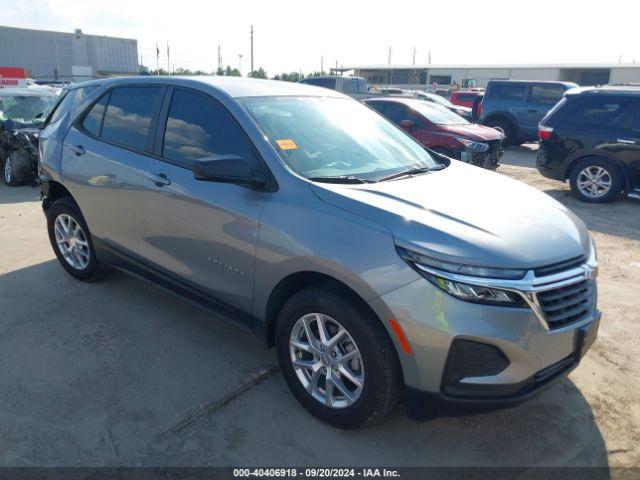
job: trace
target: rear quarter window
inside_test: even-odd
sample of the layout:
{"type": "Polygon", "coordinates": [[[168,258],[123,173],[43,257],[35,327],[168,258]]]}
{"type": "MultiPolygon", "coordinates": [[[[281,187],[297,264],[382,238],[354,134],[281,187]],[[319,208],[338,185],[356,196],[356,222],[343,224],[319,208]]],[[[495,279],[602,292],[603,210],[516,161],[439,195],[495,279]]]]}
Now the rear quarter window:
{"type": "Polygon", "coordinates": [[[586,127],[596,127],[609,128],[622,114],[626,106],[625,102],[613,99],[592,99],[590,100],[585,100],[574,105],[569,104],[563,122],[570,125],[586,127]]]}
{"type": "Polygon", "coordinates": [[[565,86],[558,84],[535,84],[531,86],[529,98],[529,102],[536,104],[554,105],[562,98],[566,90],[565,86]]]}

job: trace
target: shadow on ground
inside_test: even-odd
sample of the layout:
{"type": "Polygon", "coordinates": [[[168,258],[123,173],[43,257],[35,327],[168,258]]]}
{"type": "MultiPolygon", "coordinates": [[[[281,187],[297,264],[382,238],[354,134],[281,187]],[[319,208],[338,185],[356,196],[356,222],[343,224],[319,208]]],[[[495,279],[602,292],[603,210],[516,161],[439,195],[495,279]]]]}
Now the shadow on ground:
{"type": "Polygon", "coordinates": [[[464,465],[530,466],[539,465],[607,465],[607,451],[589,404],[570,380],[515,409],[461,418],[442,418],[422,423],[407,420],[402,407],[381,423],[361,431],[341,431],[325,425],[309,415],[296,403],[276,369],[274,351],[266,351],[259,341],[146,284],[117,272],[97,284],[82,283],[70,278],[54,260],[0,275],[0,405],[0,465],[51,465],[174,465],[178,466],[241,465],[464,465]]]}
{"type": "Polygon", "coordinates": [[[9,187],[0,180],[0,204],[5,204],[29,202],[40,200],[40,189],[36,187],[26,186],[9,187]]]}

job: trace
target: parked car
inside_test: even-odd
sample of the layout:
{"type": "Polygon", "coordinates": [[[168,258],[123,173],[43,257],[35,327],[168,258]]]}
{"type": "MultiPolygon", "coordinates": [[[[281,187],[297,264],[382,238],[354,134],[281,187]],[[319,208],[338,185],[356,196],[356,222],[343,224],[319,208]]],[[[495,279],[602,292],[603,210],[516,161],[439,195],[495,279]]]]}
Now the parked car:
{"type": "Polygon", "coordinates": [[[358,101],[332,91],[303,84],[231,77],[126,77],[105,80],[82,101],[63,132],[52,123],[43,131],[41,169],[43,204],[51,244],[62,267],[80,281],[98,280],[109,265],[142,277],[258,335],[269,346],[275,346],[282,373],[293,394],[308,411],[330,424],[349,429],[369,424],[390,412],[404,391],[411,409],[428,408],[431,415],[444,405],[506,406],[524,401],[572,371],[593,342],[599,322],[595,291],[596,253],[584,223],[554,199],[515,180],[429,152],[408,135],[358,101]]]}
{"type": "Polygon", "coordinates": [[[475,90],[459,90],[457,91],[452,91],[450,95],[449,101],[454,105],[466,107],[472,109],[474,104],[474,100],[479,96],[483,95],[485,91],[475,90]]]}
{"type": "Polygon", "coordinates": [[[569,82],[497,80],[493,80],[489,83],[479,108],[479,121],[483,124],[499,130],[505,135],[504,146],[517,145],[529,141],[537,141],[537,134],[538,124],[546,114],[563,96],[566,91],[579,85],[569,82]]]}
{"type": "Polygon", "coordinates": [[[542,121],[539,128],[540,146],[537,159],[537,168],[544,176],[562,181],[569,180],[572,192],[581,200],[588,202],[609,202],[617,198],[625,190],[631,197],[640,198],[640,87],[589,87],[570,91],[547,115],[542,121]]]}
{"type": "Polygon", "coordinates": [[[415,97],[419,99],[437,104],[447,109],[469,121],[473,120],[472,116],[472,112],[471,108],[466,107],[462,106],[458,106],[453,104],[448,100],[442,96],[438,94],[426,92],[416,92],[415,97]]]}
{"type": "Polygon", "coordinates": [[[437,104],[415,99],[386,97],[377,99],[368,99],[363,101],[368,105],[397,125],[404,129],[424,146],[449,157],[458,159],[477,166],[494,170],[499,166],[499,161],[503,153],[502,144],[502,134],[496,130],[480,125],[470,123],[460,116],[437,104]]]}
{"type": "Polygon", "coordinates": [[[37,148],[39,132],[46,117],[58,98],[56,94],[46,89],[30,88],[9,88],[0,90],[0,166],[2,170],[4,183],[9,186],[15,186],[35,181],[37,174],[37,148]]]}
{"type": "Polygon", "coordinates": [[[300,83],[331,89],[345,94],[357,99],[365,98],[370,96],[369,90],[365,79],[361,77],[356,77],[352,76],[348,77],[333,75],[327,76],[308,77],[300,81],[300,83]]]}

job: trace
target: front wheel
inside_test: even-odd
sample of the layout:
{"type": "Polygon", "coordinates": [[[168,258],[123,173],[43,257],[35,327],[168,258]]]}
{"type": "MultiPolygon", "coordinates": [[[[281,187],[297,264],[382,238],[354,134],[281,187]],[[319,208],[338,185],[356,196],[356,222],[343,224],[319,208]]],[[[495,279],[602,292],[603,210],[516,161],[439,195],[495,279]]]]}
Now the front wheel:
{"type": "Polygon", "coordinates": [[[503,134],[503,139],[502,144],[505,148],[509,146],[519,144],[516,135],[515,130],[511,124],[507,121],[501,119],[489,120],[485,125],[498,131],[503,134]]]}
{"type": "Polygon", "coordinates": [[[373,422],[389,413],[397,403],[402,388],[402,376],[396,351],[386,331],[378,319],[355,300],[327,286],[307,288],[294,295],[284,306],[278,318],[276,334],[276,347],[279,361],[285,380],[296,398],[309,412],[326,423],[342,428],[357,428],[373,422]]]}
{"type": "Polygon", "coordinates": [[[3,179],[5,184],[9,186],[17,186],[21,184],[15,174],[15,170],[14,166],[15,162],[15,156],[13,151],[12,153],[8,155],[4,163],[3,170],[3,179]]]}

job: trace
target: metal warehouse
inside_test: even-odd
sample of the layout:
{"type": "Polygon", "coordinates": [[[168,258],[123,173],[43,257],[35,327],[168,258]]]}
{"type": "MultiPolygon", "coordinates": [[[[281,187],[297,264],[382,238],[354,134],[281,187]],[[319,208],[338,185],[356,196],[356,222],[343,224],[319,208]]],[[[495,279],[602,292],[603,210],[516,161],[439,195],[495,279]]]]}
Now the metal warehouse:
{"type": "Polygon", "coordinates": [[[72,33],[57,32],[16,28],[0,26],[0,65],[5,66],[20,67],[30,70],[32,77],[38,80],[69,80],[78,81],[99,76],[124,75],[131,75],[139,73],[137,40],[84,34],[79,29],[72,33]]]}
{"type": "Polygon", "coordinates": [[[436,84],[443,87],[457,86],[462,87],[474,86],[484,87],[491,79],[550,80],[575,82],[580,85],[619,84],[640,83],[640,64],[599,64],[560,65],[428,65],[374,65],[345,67],[337,70],[344,71],[354,71],[354,75],[364,77],[370,85],[392,85],[404,88],[415,88],[419,89],[436,84]]]}

